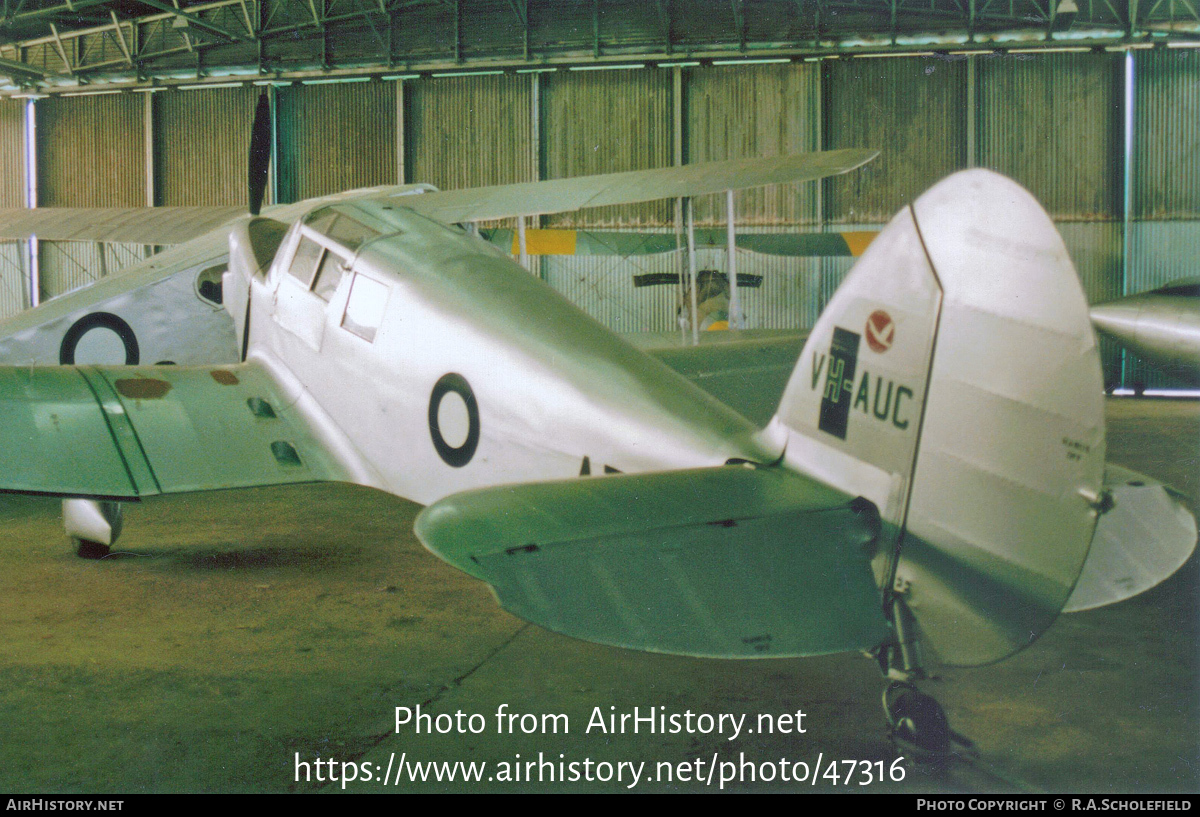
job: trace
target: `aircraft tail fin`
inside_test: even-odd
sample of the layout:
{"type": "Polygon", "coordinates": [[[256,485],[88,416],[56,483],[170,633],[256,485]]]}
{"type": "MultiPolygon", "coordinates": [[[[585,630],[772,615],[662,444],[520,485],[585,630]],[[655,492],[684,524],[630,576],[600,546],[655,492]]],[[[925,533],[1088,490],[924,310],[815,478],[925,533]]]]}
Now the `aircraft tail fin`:
{"type": "Polygon", "coordinates": [[[1102,376],[1087,303],[1060,235],[1033,196],[1013,182],[987,170],[968,170],[944,179],[899,213],[871,245],[837,291],[811,333],[767,433],[786,443],[786,460],[793,468],[876,504],[884,524],[883,542],[874,565],[878,581],[912,612],[922,642],[947,663],[973,665],[999,660],[1024,646],[1053,621],[1069,597],[1087,555],[1101,505],[1105,451],[1102,376]]]}

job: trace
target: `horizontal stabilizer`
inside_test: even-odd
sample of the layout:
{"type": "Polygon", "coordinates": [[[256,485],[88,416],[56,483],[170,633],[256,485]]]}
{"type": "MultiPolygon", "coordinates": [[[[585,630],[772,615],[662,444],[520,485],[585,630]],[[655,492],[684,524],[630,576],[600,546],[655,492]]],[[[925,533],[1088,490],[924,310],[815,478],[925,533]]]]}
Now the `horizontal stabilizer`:
{"type": "Polygon", "coordinates": [[[261,366],[248,364],[229,367],[0,367],[0,408],[6,421],[0,428],[0,491],[108,499],[134,499],[142,496],[213,489],[348,479],[347,471],[328,453],[303,414],[261,366]]]}
{"type": "Polygon", "coordinates": [[[726,467],[497,487],[457,494],[430,505],[417,519],[415,529],[422,542],[441,558],[492,585],[502,605],[515,614],[554,631],[595,642],[655,652],[733,658],[813,655],[875,647],[890,637],[869,563],[877,532],[875,513],[846,495],[781,469],[726,467]]]}
{"type": "Polygon", "coordinates": [[[1112,496],[1114,506],[1101,516],[1080,577],[1063,611],[1076,612],[1119,602],[1148,590],[1172,575],[1192,555],[1197,543],[1197,522],[1180,500],[1164,485],[1153,479],[1128,469],[1110,464],[1106,467],[1105,486],[1112,496]]]}
{"type": "Polygon", "coordinates": [[[809,181],[849,172],[874,158],[879,151],[859,149],[838,150],[764,158],[742,159],[533,182],[427,193],[406,198],[402,204],[421,214],[446,223],[459,223],[519,216],[572,211],[577,209],[700,195],[786,183],[809,181]]]}
{"type": "Polygon", "coordinates": [[[649,340],[626,336],[647,352],[758,426],[765,426],[772,417],[791,374],[806,335],[802,332],[762,330],[742,331],[703,332],[704,343],[696,345],[681,345],[679,333],[670,333],[669,342],[659,346],[649,346],[649,340]]]}

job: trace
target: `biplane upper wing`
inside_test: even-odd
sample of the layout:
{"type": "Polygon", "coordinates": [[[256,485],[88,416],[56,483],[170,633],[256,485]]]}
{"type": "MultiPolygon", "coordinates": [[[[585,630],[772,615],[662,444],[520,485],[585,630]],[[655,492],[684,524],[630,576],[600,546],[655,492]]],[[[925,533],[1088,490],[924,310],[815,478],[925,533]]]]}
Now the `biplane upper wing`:
{"type": "Polygon", "coordinates": [[[27,209],[9,208],[0,210],[0,240],[23,240],[35,236],[42,240],[65,241],[98,241],[153,245],[169,245],[183,243],[216,229],[244,211],[237,207],[172,207],[138,208],[105,207],[101,208],[53,207],[27,209]]]}
{"type": "Polygon", "coordinates": [[[366,481],[351,457],[334,453],[340,449],[313,407],[294,396],[261,365],[252,363],[221,367],[0,367],[0,407],[6,422],[0,426],[0,491],[119,500],[151,495],[213,489],[321,481],[366,481]]]}
{"type": "Polygon", "coordinates": [[[585,208],[700,195],[785,183],[809,181],[851,171],[873,159],[879,151],[860,149],[845,149],[792,155],[710,162],[671,167],[429,193],[407,199],[405,205],[426,216],[448,224],[569,211],[585,208]]]}
{"type": "MultiPolygon", "coordinates": [[[[848,172],[875,158],[877,151],[848,149],[765,158],[744,159],[544,181],[415,194],[413,186],[382,187],[314,199],[309,202],[344,200],[355,195],[394,197],[403,194],[403,204],[426,216],[447,223],[458,223],[697,195],[790,182],[808,181],[848,172]]],[[[238,207],[159,207],[155,208],[68,208],[0,209],[0,240],[20,240],[35,236],[47,240],[109,241],[151,245],[180,244],[216,229],[245,211],[238,207]]],[[[292,214],[297,204],[266,209],[273,215],[292,214]]]]}
{"type": "MultiPolygon", "coordinates": [[[[622,256],[649,255],[676,251],[682,244],[681,238],[672,233],[617,230],[599,230],[593,231],[553,228],[531,228],[526,230],[526,253],[530,255],[554,255],[577,256],[608,255],[622,256]]],[[[760,254],[787,257],[859,257],[878,232],[861,231],[830,231],[799,233],[755,233],[739,232],[736,237],[736,248],[760,254]]],[[[698,249],[724,249],[729,245],[726,227],[714,228],[695,228],[693,245],[698,249]]],[[[506,228],[481,230],[482,237],[515,256],[520,250],[518,231],[506,228]]]]}

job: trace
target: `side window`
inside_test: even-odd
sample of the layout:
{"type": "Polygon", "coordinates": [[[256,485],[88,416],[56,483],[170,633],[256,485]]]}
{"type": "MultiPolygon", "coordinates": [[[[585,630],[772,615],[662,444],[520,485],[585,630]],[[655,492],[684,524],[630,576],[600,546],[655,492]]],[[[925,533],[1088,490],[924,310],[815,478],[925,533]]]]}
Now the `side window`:
{"type": "Polygon", "coordinates": [[[340,282],[344,273],[344,262],[336,254],[327,251],[318,269],[316,278],[313,288],[314,293],[327,302],[330,301],[340,282]]]}
{"type": "Polygon", "coordinates": [[[320,245],[307,238],[301,238],[288,270],[289,274],[296,278],[307,287],[311,285],[314,273],[325,251],[320,245]]]}
{"type": "Polygon", "coordinates": [[[358,274],[353,278],[345,312],[341,324],[344,329],[368,341],[373,342],[383,317],[388,293],[388,286],[358,274]]]}

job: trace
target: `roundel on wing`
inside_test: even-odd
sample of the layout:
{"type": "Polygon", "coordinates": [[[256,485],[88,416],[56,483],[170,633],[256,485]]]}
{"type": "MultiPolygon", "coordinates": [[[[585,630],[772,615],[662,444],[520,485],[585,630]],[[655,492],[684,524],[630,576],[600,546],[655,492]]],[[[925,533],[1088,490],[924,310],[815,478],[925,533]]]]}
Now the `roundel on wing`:
{"type": "Polygon", "coordinates": [[[868,318],[865,329],[865,334],[869,348],[876,353],[886,352],[892,346],[895,336],[895,323],[889,314],[882,310],[875,310],[868,318]]]}
{"type": "Polygon", "coordinates": [[[72,365],[76,363],[76,353],[85,336],[97,332],[116,336],[124,351],[124,365],[137,365],[140,358],[139,345],[134,331],[125,320],[114,314],[105,312],[94,312],[80,318],[67,330],[61,342],[59,357],[61,365],[72,365]]]}
{"type": "Polygon", "coordinates": [[[447,373],[438,380],[431,393],[428,414],[429,429],[434,447],[441,459],[452,467],[464,467],[472,458],[479,442],[480,422],[477,402],[468,381],[458,373],[447,373]]]}

